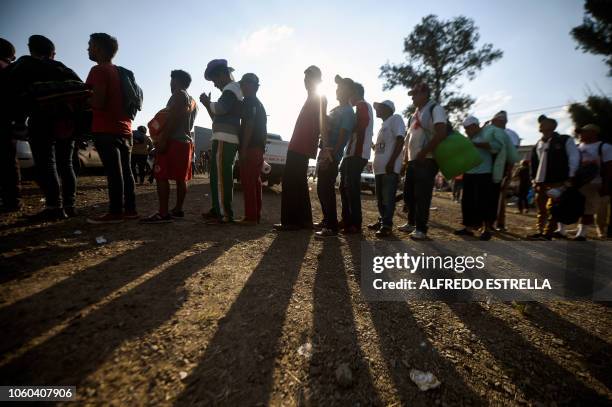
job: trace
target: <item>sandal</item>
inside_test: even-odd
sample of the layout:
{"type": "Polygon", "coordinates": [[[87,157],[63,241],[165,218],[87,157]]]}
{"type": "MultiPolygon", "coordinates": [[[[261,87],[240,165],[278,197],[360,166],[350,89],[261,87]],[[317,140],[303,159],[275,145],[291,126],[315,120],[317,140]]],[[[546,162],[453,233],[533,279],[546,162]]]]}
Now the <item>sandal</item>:
{"type": "Polygon", "coordinates": [[[156,213],[140,220],[140,223],[148,224],[152,224],[169,223],[173,222],[172,216],[169,214],[163,216],[158,213],[156,213]]]}

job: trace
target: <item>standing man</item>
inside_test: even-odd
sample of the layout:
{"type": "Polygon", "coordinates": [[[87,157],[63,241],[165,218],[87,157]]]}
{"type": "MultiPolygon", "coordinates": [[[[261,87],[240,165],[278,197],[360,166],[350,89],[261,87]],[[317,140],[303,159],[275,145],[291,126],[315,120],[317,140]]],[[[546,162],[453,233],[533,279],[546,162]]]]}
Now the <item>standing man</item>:
{"type": "MultiPolygon", "coordinates": [[[[2,202],[1,212],[15,212],[20,210],[22,206],[20,196],[20,174],[19,165],[16,156],[16,141],[13,137],[13,118],[10,110],[11,101],[5,96],[0,99],[0,165],[2,166],[0,172],[0,191],[2,202]]],[[[15,48],[11,43],[3,38],[0,38],[0,88],[5,89],[9,88],[8,77],[8,68],[15,59],[15,48]]]]}
{"type": "Polygon", "coordinates": [[[172,70],[171,75],[170,88],[172,94],[167,104],[168,116],[156,143],[156,154],[153,172],[156,180],[159,203],[159,208],[158,212],[142,220],[142,223],[165,223],[172,222],[173,218],[184,218],[183,206],[187,191],[187,183],[192,177],[193,140],[191,138],[191,133],[197,113],[197,106],[195,100],[187,93],[187,89],[190,85],[192,79],[188,73],[182,70],[172,70]],[[177,195],[175,207],[169,212],[170,179],[175,181],[177,195]]]}
{"type": "Polygon", "coordinates": [[[143,185],[146,174],[147,161],[149,153],[153,147],[152,139],[147,134],[147,128],[144,126],[139,126],[133,133],[133,145],[131,159],[132,172],[135,178],[139,178],[139,185],[143,185]]]}
{"type": "Polygon", "coordinates": [[[244,96],[241,127],[240,132],[240,148],[239,153],[240,175],[244,198],[244,206],[245,218],[239,222],[243,225],[255,225],[260,222],[262,203],[262,187],[261,174],[263,163],[263,159],[267,138],[267,115],[264,107],[256,95],[259,88],[259,79],[254,73],[246,73],[239,82],[244,96]]]}
{"type": "Polygon", "coordinates": [[[239,144],[240,121],[242,113],[242,104],[243,96],[239,84],[235,82],[231,73],[235,70],[229,66],[226,59],[216,59],[209,62],[205,71],[205,79],[212,82],[222,93],[217,102],[211,102],[210,94],[203,93],[200,97],[200,101],[206,108],[212,120],[212,149],[210,179],[212,206],[211,210],[203,216],[208,224],[226,224],[234,221],[232,204],[233,198],[233,172],[236,154],[239,144]]]}
{"type": "Polygon", "coordinates": [[[522,160],[519,167],[515,173],[515,177],[519,179],[518,194],[518,210],[520,214],[527,213],[529,212],[529,205],[528,198],[529,192],[531,185],[531,181],[529,163],[527,160],[522,160]]]}
{"type": "Polygon", "coordinates": [[[572,137],[565,135],[561,135],[556,132],[557,121],[542,114],[538,119],[539,129],[542,134],[541,138],[534,147],[531,154],[531,174],[535,188],[535,200],[537,208],[537,233],[527,236],[531,239],[540,239],[551,240],[554,232],[565,234],[564,225],[560,224],[558,230],[554,230],[556,222],[551,215],[552,200],[546,193],[551,189],[560,187],[573,178],[580,162],[580,154],[572,137]]]}
{"type": "MultiPolygon", "coordinates": [[[[586,239],[588,226],[594,224],[594,215],[598,214],[598,223],[600,223],[599,214],[599,210],[601,206],[606,208],[609,206],[610,192],[610,181],[612,178],[612,145],[600,141],[600,127],[594,124],[588,124],[577,130],[580,140],[578,147],[580,154],[580,166],[585,167],[590,165],[597,168],[597,174],[591,181],[580,188],[580,192],[585,196],[585,210],[583,216],[581,217],[577,232],[573,240],[578,241],[585,241],[586,239]]],[[[603,225],[598,225],[597,230],[598,237],[603,237],[605,233],[604,229],[606,225],[604,219],[603,225]]]]}
{"type": "Polygon", "coordinates": [[[388,99],[380,103],[374,103],[377,118],[382,118],[383,122],[376,139],[373,167],[375,177],[376,193],[379,216],[378,221],[367,226],[369,229],[376,230],[376,237],[382,237],[389,236],[392,232],[393,218],[396,202],[395,196],[397,189],[402,163],[402,151],[404,143],[404,136],[406,131],[404,122],[400,115],[394,114],[395,110],[394,103],[388,99]]]}
{"type": "Polygon", "coordinates": [[[348,234],[355,233],[361,233],[362,220],[361,201],[361,174],[370,157],[373,133],[373,113],[372,106],[364,100],[364,87],[358,83],[354,83],[350,104],[356,107],[356,123],[348,143],[340,168],[341,177],[340,186],[342,205],[342,223],[343,231],[348,234]]]}
{"type": "Polygon", "coordinates": [[[406,145],[407,161],[404,191],[404,199],[408,212],[408,222],[398,229],[409,234],[411,238],[417,240],[423,240],[427,238],[428,221],[435,177],[438,171],[438,167],[433,157],[433,152],[438,145],[447,135],[447,117],[443,107],[430,99],[431,91],[427,84],[422,83],[414,85],[408,93],[411,97],[416,110],[410,119],[406,145]]]}
{"type": "Polygon", "coordinates": [[[322,238],[336,236],[338,232],[338,226],[335,185],[338,172],[339,163],[343,155],[343,151],[346,145],[355,125],[355,115],[349,101],[353,93],[354,83],[351,79],[336,75],[335,80],[337,86],[336,95],[339,105],[331,110],[327,120],[329,125],[328,130],[323,133],[321,148],[318,158],[319,163],[317,191],[323,214],[323,220],[317,225],[322,229],[314,234],[316,238],[322,238]]]}
{"type": "Polygon", "coordinates": [[[90,35],[88,51],[90,60],[94,61],[97,65],[91,68],[86,83],[92,86],[93,94],[91,102],[93,114],[91,131],[94,137],[94,145],[99,154],[107,176],[109,199],[109,210],[107,214],[86,220],[94,224],[117,223],[121,222],[125,219],[137,219],[133,174],[131,170],[130,159],[132,144],[132,120],[123,110],[124,101],[118,68],[111,62],[118,50],[118,43],[116,38],[104,33],[95,33],[90,35]]]}
{"type": "MultiPolygon", "coordinates": [[[[505,223],[506,205],[506,196],[512,177],[512,171],[514,166],[514,162],[507,162],[504,171],[503,177],[500,183],[500,191],[499,198],[496,221],[497,221],[496,229],[500,231],[505,231],[506,229],[505,223]]],[[[493,117],[491,121],[492,125],[496,127],[504,130],[507,136],[509,143],[513,146],[515,150],[520,146],[520,138],[516,132],[506,127],[508,121],[506,112],[502,110],[493,117]]]]}
{"type": "Polygon", "coordinates": [[[309,230],[313,227],[311,206],[307,175],[309,159],[316,158],[319,137],[324,130],[327,107],[327,99],[323,96],[317,95],[316,90],[321,81],[322,75],[321,71],[317,66],[311,65],[304,72],[304,85],[307,92],[307,98],[296,121],[294,131],[288,149],[282,181],[281,210],[281,223],[273,225],[276,231],[298,230],[304,228],[309,230]]]}
{"type": "Polygon", "coordinates": [[[490,240],[492,236],[491,232],[497,212],[497,196],[494,192],[492,173],[493,169],[493,154],[497,154],[502,147],[502,143],[495,138],[496,129],[490,126],[481,128],[478,119],[473,116],[468,116],[463,122],[463,126],[468,137],[477,149],[482,159],[482,163],[476,167],[466,172],[463,177],[463,192],[461,202],[462,215],[464,228],[455,231],[454,235],[465,236],[474,236],[473,229],[482,229],[479,239],[485,241],[490,240]]]}

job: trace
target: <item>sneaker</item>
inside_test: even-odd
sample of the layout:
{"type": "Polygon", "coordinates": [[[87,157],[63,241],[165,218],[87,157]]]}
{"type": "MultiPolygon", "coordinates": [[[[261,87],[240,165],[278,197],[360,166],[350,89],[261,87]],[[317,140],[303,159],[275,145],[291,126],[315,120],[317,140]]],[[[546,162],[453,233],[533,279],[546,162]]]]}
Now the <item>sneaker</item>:
{"type": "Polygon", "coordinates": [[[257,221],[255,220],[251,220],[244,218],[237,221],[236,222],[237,225],[244,226],[255,226],[257,225],[257,221]]]}
{"type": "Polygon", "coordinates": [[[410,235],[410,238],[414,240],[426,240],[427,238],[427,237],[426,233],[423,232],[415,229],[410,235]]]}
{"type": "Polygon", "coordinates": [[[562,231],[556,231],[552,233],[553,238],[560,239],[567,239],[567,235],[566,234],[561,232],[562,231]]]}
{"type": "Polygon", "coordinates": [[[125,211],[123,215],[123,219],[128,220],[130,220],[139,219],[140,217],[136,211],[125,211]]]}
{"type": "Polygon", "coordinates": [[[587,238],[584,236],[575,236],[575,237],[570,239],[570,240],[575,241],[587,241],[587,238]]]}
{"type": "Polygon", "coordinates": [[[387,237],[391,235],[392,233],[392,228],[388,226],[381,226],[381,227],[375,234],[376,237],[387,237]]]}
{"type": "Polygon", "coordinates": [[[91,224],[113,224],[120,223],[124,221],[123,215],[119,214],[113,214],[107,213],[107,214],[87,219],[87,222],[91,224]]]}
{"type": "Polygon", "coordinates": [[[317,229],[320,230],[325,228],[325,222],[321,221],[322,222],[313,223],[313,229],[317,229]]]}
{"type": "Polygon", "coordinates": [[[377,222],[372,223],[367,225],[367,228],[371,230],[379,230],[381,226],[381,223],[377,221],[377,222]]]}
{"type": "Polygon", "coordinates": [[[353,225],[345,227],[340,231],[344,234],[360,234],[361,232],[361,228],[353,225]]]}
{"type": "Polygon", "coordinates": [[[497,226],[495,229],[496,231],[501,232],[505,232],[507,231],[506,227],[502,225],[503,226],[497,226]]]}
{"type": "Polygon", "coordinates": [[[315,238],[319,238],[336,237],[338,233],[338,232],[328,228],[323,228],[323,229],[315,233],[315,238]]]}
{"type": "Polygon", "coordinates": [[[156,213],[148,217],[141,219],[140,218],[140,223],[147,224],[154,224],[169,223],[173,222],[173,217],[169,214],[163,215],[163,216],[158,213],[156,213]]]}
{"type": "Polygon", "coordinates": [[[218,218],[218,214],[217,216],[214,211],[211,209],[210,211],[202,214],[203,219],[207,220],[208,219],[213,219],[218,218]]]}
{"type": "Polygon", "coordinates": [[[226,217],[223,218],[219,217],[213,217],[215,218],[210,218],[205,221],[205,224],[210,225],[218,225],[234,223],[234,221],[233,220],[226,217]]]}
{"type": "Polygon", "coordinates": [[[415,230],[415,226],[408,223],[405,223],[405,224],[399,227],[398,228],[399,231],[410,234],[414,232],[415,230]]]}
{"type": "Polygon", "coordinates": [[[171,216],[175,218],[184,218],[185,215],[183,210],[179,210],[176,208],[175,208],[170,211],[171,216]]]}
{"type": "Polygon", "coordinates": [[[455,230],[453,233],[454,235],[461,236],[474,236],[474,233],[470,230],[466,228],[462,228],[464,229],[455,230]]]}
{"type": "Polygon", "coordinates": [[[491,240],[492,236],[491,232],[487,230],[483,232],[482,232],[480,236],[479,235],[479,240],[483,241],[487,241],[491,240]]]}
{"type": "Polygon", "coordinates": [[[538,233],[540,232],[534,234],[528,235],[527,234],[527,239],[532,240],[544,240],[546,236],[542,233],[538,233]]]}
{"type": "Polygon", "coordinates": [[[300,229],[301,228],[297,225],[288,225],[282,224],[278,223],[280,224],[274,224],[273,226],[273,230],[278,231],[296,231],[300,229]]]}
{"type": "Polygon", "coordinates": [[[65,213],[68,218],[73,218],[77,216],[78,214],[75,208],[76,207],[65,207],[63,208],[65,213]]]}

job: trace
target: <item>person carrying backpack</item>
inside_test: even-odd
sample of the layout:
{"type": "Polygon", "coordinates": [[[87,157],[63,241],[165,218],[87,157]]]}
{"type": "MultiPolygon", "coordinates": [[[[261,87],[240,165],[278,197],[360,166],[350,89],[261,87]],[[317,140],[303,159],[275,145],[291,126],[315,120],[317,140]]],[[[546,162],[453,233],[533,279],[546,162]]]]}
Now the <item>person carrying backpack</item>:
{"type": "MultiPolygon", "coordinates": [[[[93,114],[91,131],[94,137],[94,144],[103,164],[107,178],[109,199],[109,209],[107,214],[87,219],[92,224],[118,223],[129,219],[138,219],[136,208],[134,180],[130,164],[130,158],[132,146],[132,129],[133,100],[129,100],[126,96],[134,93],[125,88],[126,76],[126,71],[114,65],[112,61],[118,49],[117,39],[105,33],[95,33],[90,35],[88,52],[90,60],[96,62],[96,66],[91,68],[86,83],[92,86],[93,92],[91,103],[93,114]]],[[[133,75],[128,80],[133,79],[133,75]]]]}

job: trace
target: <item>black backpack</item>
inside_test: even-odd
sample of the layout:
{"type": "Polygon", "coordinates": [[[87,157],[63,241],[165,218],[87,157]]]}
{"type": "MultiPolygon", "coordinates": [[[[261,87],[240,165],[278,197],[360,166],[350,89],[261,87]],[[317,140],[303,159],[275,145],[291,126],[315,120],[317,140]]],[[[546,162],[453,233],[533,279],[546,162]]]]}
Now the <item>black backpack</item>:
{"type": "Polygon", "coordinates": [[[136,116],[137,112],[142,109],[143,97],[143,91],[136,82],[133,72],[120,66],[116,66],[119,73],[121,88],[123,99],[123,109],[125,114],[133,120],[136,116]]]}

